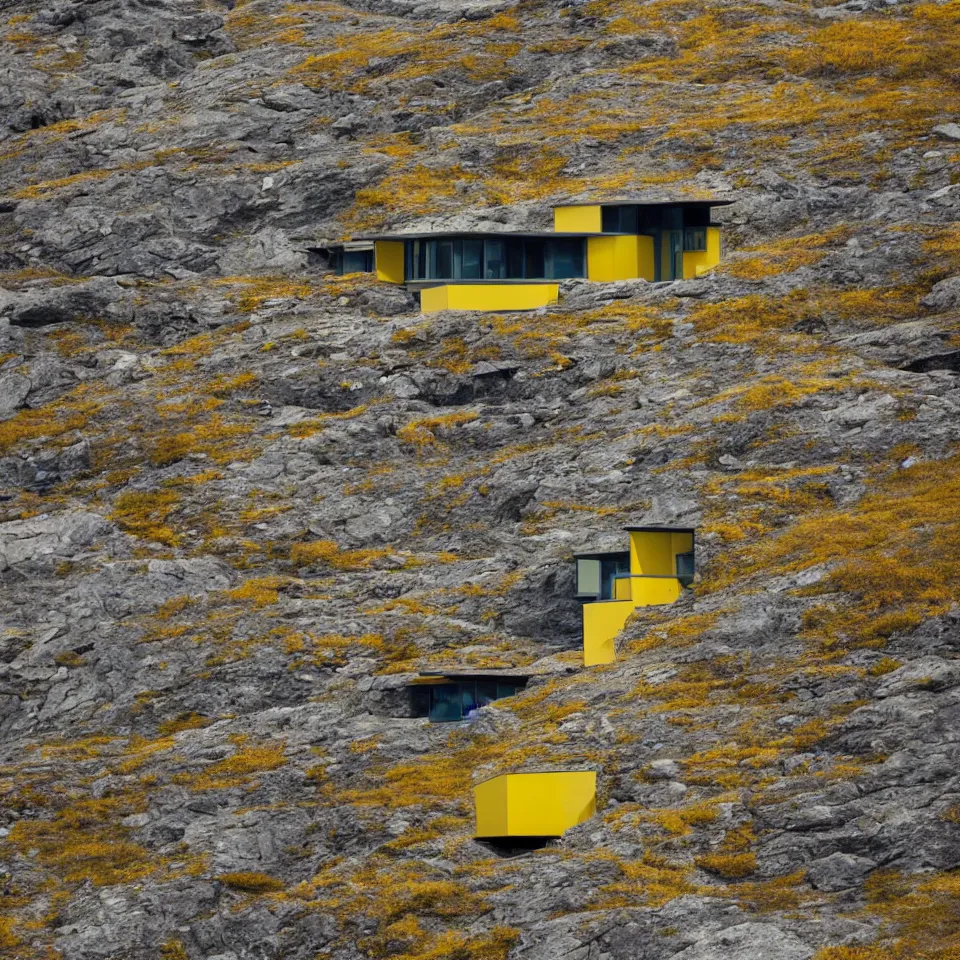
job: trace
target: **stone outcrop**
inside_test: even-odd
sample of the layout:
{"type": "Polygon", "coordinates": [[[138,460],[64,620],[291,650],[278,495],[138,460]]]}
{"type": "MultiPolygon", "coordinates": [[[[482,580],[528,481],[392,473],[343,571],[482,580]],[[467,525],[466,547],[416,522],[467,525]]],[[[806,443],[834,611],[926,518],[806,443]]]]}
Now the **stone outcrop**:
{"type": "Polygon", "coordinates": [[[26,960],[439,960],[838,960],[937,956],[960,936],[960,685],[958,237],[955,140],[957,15],[950,4],[730,7],[708,2],[695,11],[603,0],[509,5],[481,0],[213,3],[56,2],[0,6],[0,955],[26,960]],[[526,314],[420,313],[414,294],[370,276],[330,276],[319,251],[344,236],[398,229],[549,230],[549,202],[637,191],[652,197],[722,195],[726,262],[710,275],[668,283],[563,281],[560,304],[526,314]],[[696,527],[696,581],[675,605],[639,609],[618,639],[615,664],[583,669],[572,555],[621,547],[624,524],[667,523],[696,527]],[[597,770],[599,813],[538,852],[474,841],[471,786],[483,778],[527,768],[597,770]],[[408,686],[423,673],[502,671],[529,677],[526,689],[456,726],[413,717],[408,686]]]}

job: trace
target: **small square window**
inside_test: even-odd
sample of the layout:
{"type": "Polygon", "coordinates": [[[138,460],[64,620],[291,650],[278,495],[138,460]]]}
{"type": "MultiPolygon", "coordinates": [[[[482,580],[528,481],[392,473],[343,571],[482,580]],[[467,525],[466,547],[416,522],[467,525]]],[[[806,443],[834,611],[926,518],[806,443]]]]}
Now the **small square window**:
{"type": "Polygon", "coordinates": [[[684,233],[684,250],[691,252],[699,252],[706,251],[706,228],[687,228],[684,233]]]}

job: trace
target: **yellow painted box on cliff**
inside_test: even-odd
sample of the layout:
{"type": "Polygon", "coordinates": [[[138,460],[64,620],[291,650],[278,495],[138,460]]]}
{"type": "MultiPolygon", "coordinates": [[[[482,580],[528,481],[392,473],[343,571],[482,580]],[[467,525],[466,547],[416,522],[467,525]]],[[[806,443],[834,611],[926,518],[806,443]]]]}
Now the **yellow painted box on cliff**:
{"type": "Polygon", "coordinates": [[[465,283],[445,284],[421,289],[421,312],[427,313],[443,310],[498,311],[522,311],[535,309],[557,302],[559,294],[557,283],[465,283]]]}
{"type": "Polygon", "coordinates": [[[474,786],[476,813],[476,837],[481,838],[522,837],[559,837],[568,829],[593,817],[596,812],[596,771],[552,771],[539,773],[521,773],[503,774],[474,786]]]}

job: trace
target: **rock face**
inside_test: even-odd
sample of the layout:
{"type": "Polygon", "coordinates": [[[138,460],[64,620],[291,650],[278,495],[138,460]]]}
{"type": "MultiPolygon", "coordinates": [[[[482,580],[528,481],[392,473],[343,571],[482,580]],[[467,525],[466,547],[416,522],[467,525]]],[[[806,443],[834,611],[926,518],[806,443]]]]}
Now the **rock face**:
{"type": "Polygon", "coordinates": [[[796,937],[769,924],[757,923],[745,923],[734,926],[708,937],[695,945],[674,955],[677,960],[724,960],[732,956],[749,960],[808,960],[813,951],[796,937]]]}
{"type": "Polygon", "coordinates": [[[733,6],[705,0],[688,13],[658,2],[355,0],[338,3],[60,1],[1,5],[0,40],[0,954],[24,960],[728,960],[944,959],[960,937],[960,510],[959,186],[956,182],[956,3],[733,6]],[[563,281],[561,303],[529,314],[421,313],[415,295],[367,275],[329,276],[322,251],[337,238],[396,229],[550,230],[550,202],[641,193],[650,198],[721,196],[726,257],[720,270],[671,283],[563,281]],[[639,609],[618,639],[616,663],[584,670],[572,555],[625,548],[625,524],[696,526],[696,580],[674,605],[639,609]],[[471,786],[481,779],[522,769],[597,771],[598,814],[539,851],[474,841],[471,786]],[[419,718],[411,687],[424,673],[502,671],[527,678],[527,688],[458,725],[419,718]]]}

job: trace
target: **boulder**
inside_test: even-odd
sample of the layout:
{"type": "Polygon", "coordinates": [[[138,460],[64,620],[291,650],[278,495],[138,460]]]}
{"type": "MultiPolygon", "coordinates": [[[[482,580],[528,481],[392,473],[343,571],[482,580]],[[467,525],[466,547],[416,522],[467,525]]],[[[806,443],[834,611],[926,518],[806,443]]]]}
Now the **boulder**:
{"type": "Polygon", "coordinates": [[[868,858],[838,852],[814,861],[808,866],[806,878],[816,889],[827,892],[834,892],[855,886],[870,872],[877,867],[877,862],[868,858]]]}
{"type": "Polygon", "coordinates": [[[68,557],[89,546],[96,538],[109,532],[113,528],[104,518],[97,514],[79,511],[67,511],[60,513],[0,524],[0,570],[21,563],[49,557],[68,557]]]}
{"type": "Polygon", "coordinates": [[[940,281],[933,286],[931,290],[921,301],[922,305],[936,311],[941,312],[960,306],[960,276],[955,276],[940,281]]]}
{"type": "Polygon", "coordinates": [[[99,318],[107,311],[108,307],[125,298],[125,291],[114,280],[106,278],[95,278],[82,283],[71,283],[60,286],[31,290],[12,298],[6,309],[11,325],[28,328],[36,328],[60,323],[99,318]]]}
{"type": "Polygon", "coordinates": [[[934,656],[920,658],[885,675],[875,692],[875,696],[880,699],[897,696],[908,692],[917,690],[938,691],[960,684],[960,661],[950,661],[934,656]]]}
{"type": "Polygon", "coordinates": [[[932,132],[936,135],[952,141],[960,141],[960,124],[952,121],[947,123],[938,125],[934,127],[932,132]]]}

